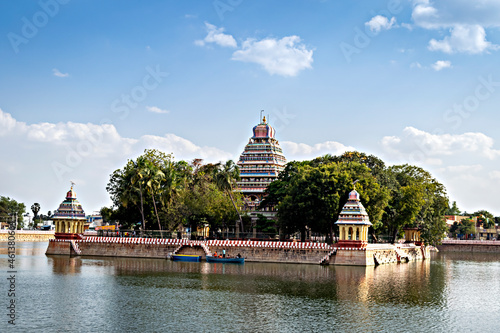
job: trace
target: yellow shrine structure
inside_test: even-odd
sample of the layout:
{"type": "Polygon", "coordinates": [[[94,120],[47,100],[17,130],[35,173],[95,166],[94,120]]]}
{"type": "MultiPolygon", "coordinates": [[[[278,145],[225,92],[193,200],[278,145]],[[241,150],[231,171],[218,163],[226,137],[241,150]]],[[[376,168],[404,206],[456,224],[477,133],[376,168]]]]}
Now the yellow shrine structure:
{"type": "Polygon", "coordinates": [[[361,202],[359,193],[355,189],[349,193],[348,200],[339,215],[338,221],[334,223],[339,226],[339,241],[337,245],[338,247],[353,248],[365,248],[368,243],[368,229],[373,224],[369,221],[369,217],[364,207],[361,202]]]}
{"type": "Polygon", "coordinates": [[[83,234],[86,220],[85,213],[77,199],[72,185],[69,191],[67,192],[65,200],[61,203],[58,209],[54,213],[52,220],[54,221],[55,229],[55,235],[56,239],[80,239],[79,234],[83,234]]]}
{"type": "Polygon", "coordinates": [[[419,246],[422,244],[421,237],[421,233],[419,229],[415,227],[404,227],[403,229],[405,236],[405,243],[414,243],[419,246]]]}

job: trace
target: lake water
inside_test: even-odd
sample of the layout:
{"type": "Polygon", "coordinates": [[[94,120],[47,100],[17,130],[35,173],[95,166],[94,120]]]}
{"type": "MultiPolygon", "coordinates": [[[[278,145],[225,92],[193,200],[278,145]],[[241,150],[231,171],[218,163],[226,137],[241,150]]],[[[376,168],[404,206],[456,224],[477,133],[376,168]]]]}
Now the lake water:
{"type": "Polygon", "coordinates": [[[0,298],[2,312],[0,331],[35,332],[313,332],[500,332],[500,254],[437,253],[429,260],[403,264],[383,265],[375,268],[285,264],[246,263],[242,265],[174,262],[167,260],[152,259],[46,256],[47,243],[19,243],[15,260],[16,326],[8,324],[9,286],[7,243],[0,243],[0,268],[2,275],[0,298]]]}

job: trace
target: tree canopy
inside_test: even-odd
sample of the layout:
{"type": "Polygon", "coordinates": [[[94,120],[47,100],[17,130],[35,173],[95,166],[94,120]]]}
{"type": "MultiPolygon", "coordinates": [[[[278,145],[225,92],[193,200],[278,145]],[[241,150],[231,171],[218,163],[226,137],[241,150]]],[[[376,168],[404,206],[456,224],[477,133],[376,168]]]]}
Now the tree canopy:
{"type": "Polygon", "coordinates": [[[0,196],[0,221],[10,223],[12,219],[13,214],[17,214],[18,218],[18,228],[22,228],[24,224],[23,221],[23,216],[26,211],[26,207],[24,203],[20,203],[13,199],[4,196],[0,196]]]}
{"type": "Polygon", "coordinates": [[[240,174],[237,167],[232,160],[224,163],[203,165],[201,160],[197,159],[190,163],[183,161],[174,161],[172,155],[163,153],[157,150],[150,149],[134,160],[129,160],[123,168],[116,170],[111,174],[107,189],[114,204],[113,209],[104,207],[101,211],[106,220],[118,219],[125,226],[130,227],[139,224],[145,229],[176,231],[180,225],[195,229],[208,223],[212,230],[227,226],[233,226],[239,215],[237,207],[241,207],[242,203],[241,195],[233,191],[233,187],[240,174]]]}
{"type": "MultiPolygon", "coordinates": [[[[281,234],[292,234],[300,231],[303,240],[307,230],[327,235],[331,242],[337,231],[334,224],[354,185],[369,216],[371,223],[370,232],[375,242],[380,235],[389,235],[392,242],[402,235],[404,227],[419,228],[423,241],[429,244],[437,244],[447,231],[444,215],[461,213],[455,202],[450,206],[445,187],[426,170],[409,164],[388,166],[378,157],[358,152],[347,152],[338,156],[327,155],[307,161],[290,161],[277,179],[267,187],[261,207],[273,207],[277,209],[277,225],[281,234]]],[[[150,148],[134,160],[129,160],[123,168],[116,170],[111,174],[107,188],[114,205],[112,209],[104,207],[101,211],[105,220],[119,220],[125,226],[141,225],[145,229],[157,229],[173,231],[182,225],[193,229],[208,224],[212,231],[239,223],[242,231],[251,222],[248,215],[241,216],[240,209],[243,205],[242,195],[234,189],[239,176],[238,167],[231,161],[213,164],[203,164],[202,160],[196,159],[191,162],[175,161],[172,156],[150,148]]],[[[495,222],[495,217],[486,211],[478,211],[474,214],[487,226],[495,222]]],[[[274,222],[260,216],[255,226],[260,230],[274,229],[274,222]]]]}
{"type": "Polygon", "coordinates": [[[299,232],[304,236],[306,228],[332,236],[335,231],[334,224],[355,182],[363,204],[373,225],[370,229],[374,240],[381,233],[390,234],[394,242],[402,233],[403,227],[418,227],[424,240],[431,245],[439,242],[446,230],[444,214],[449,205],[444,186],[432,177],[430,173],[418,167],[407,165],[386,167],[384,162],[375,156],[357,152],[347,152],[339,156],[326,155],[310,161],[289,162],[279,178],[268,186],[265,197],[260,206],[275,206],[278,211],[278,222],[283,231],[288,233],[299,232]]]}

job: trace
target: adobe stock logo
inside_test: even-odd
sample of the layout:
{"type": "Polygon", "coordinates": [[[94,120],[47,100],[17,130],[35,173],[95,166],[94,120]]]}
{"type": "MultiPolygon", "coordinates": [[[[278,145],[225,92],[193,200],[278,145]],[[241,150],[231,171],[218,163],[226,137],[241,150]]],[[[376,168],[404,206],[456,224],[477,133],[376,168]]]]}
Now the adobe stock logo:
{"type": "Polygon", "coordinates": [[[164,78],[170,75],[166,72],[162,72],[159,65],[152,69],[150,66],[145,67],[148,74],[143,77],[142,84],[134,86],[131,90],[129,94],[121,94],[120,98],[113,100],[111,104],[111,108],[112,112],[120,114],[121,121],[127,117],[131,109],[135,109],[139,104],[147,98],[149,92],[155,89],[160,85],[164,78]]]}
{"type": "Polygon", "coordinates": [[[243,2],[243,0],[214,0],[212,4],[220,20],[223,21],[224,19],[224,15],[227,11],[231,12],[243,2]]]}
{"type": "Polygon", "coordinates": [[[482,76],[478,77],[479,84],[477,84],[474,90],[474,93],[470,94],[463,99],[462,103],[455,103],[452,108],[447,109],[442,117],[447,123],[451,123],[453,124],[452,128],[457,129],[462,124],[463,120],[469,118],[479,107],[481,103],[489,99],[496,91],[496,87],[500,87],[500,81],[494,81],[491,73],[487,78],[487,79],[482,76]]]}
{"type": "Polygon", "coordinates": [[[41,9],[32,15],[31,20],[24,16],[21,19],[23,24],[20,33],[8,32],[7,37],[15,53],[19,53],[19,46],[22,44],[26,44],[38,34],[39,30],[46,26],[51,18],[55,17],[59,13],[60,5],[65,5],[71,0],[40,0],[38,3],[41,9]]]}

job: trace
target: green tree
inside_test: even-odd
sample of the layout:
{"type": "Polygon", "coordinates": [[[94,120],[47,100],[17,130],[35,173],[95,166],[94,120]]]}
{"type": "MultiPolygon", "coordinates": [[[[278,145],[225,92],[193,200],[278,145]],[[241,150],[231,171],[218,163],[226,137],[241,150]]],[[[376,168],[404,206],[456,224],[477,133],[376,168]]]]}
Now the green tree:
{"type": "Polygon", "coordinates": [[[139,163],[130,159],[123,169],[118,169],[113,172],[107,185],[106,189],[110,195],[118,216],[122,217],[120,220],[122,224],[131,225],[133,221],[137,221],[137,213],[144,229],[146,226],[144,212],[143,187],[143,183],[137,170],[139,170],[139,163]]]}
{"type": "Polygon", "coordinates": [[[24,226],[23,217],[26,211],[26,207],[25,207],[24,203],[20,203],[15,200],[8,197],[0,196],[0,221],[8,223],[15,221],[15,216],[17,216],[17,222],[18,220],[17,228],[20,229],[24,226]]]}
{"type": "Polygon", "coordinates": [[[411,166],[405,165],[403,166],[396,166],[390,167],[387,171],[394,180],[393,186],[391,186],[391,198],[385,210],[384,219],[384,224],[392,238],[391,241],[394,243],[401,234],[403,226],[413,226],[416,222],[416,218],[424,203],[424,187],[419,180],[412,177],[409,173],[411,166]]]}
{"type": "Polygon", "coordinates": [[[473,216],[477,217],[478,226],[482,225],[485,229],[491,228],[495,226],[495,217],[489,212],[485,210],[480,210],[473,213],[473,216]]]}
{"type": "Polygon", "coordinates": [[[357,162],[333,162],[312,167],[308,165],[298,166],[297,171],[291,178],[285,188],[285,195],[281,200],[278,206],[278,220],[282,229],[288,233],[299,231],[304,241],[306,228],[329,235],[329,240],[333,239],[333,224],[338,218],[339,213],[347,200],[348,194],[353,188],[354,181],[358,179],[357,188],[372,223],[376,224],[380,222],[388,197],[388,191],[379,185],[368,167],[357,162]]]}
{"type": "Polygon", "coordinates": [[[468,237],[468,235],[475,234],[476,232],[476,227],[474,221],[471,219],[463,219],[459,222],[454,222],[449,231],[455,239],[458,235],[462,235],[466,237],[468,237]]]}
{"type": "Polygon", "coordinates": [[[445,213],[445,215],[460,215],[460,211],[455,200],[454,202],[453,200],[452,207],[447,206],[449,207],[448,208],[445,213]]]}
{"type": "Polygon", "coordinates": [[[447,229],[444,213],[448,207],[448,200],[444,186],[432,177],[430,173],[421,168],[405,164],[403,165],[390,167],[388,171],[395,180],[396,186],[392,188],[391,194],[391,198],[385,212],[384,219],[385,224],[392,235],[392,241],[395,242],[398,236],[401,235],[402,227],[406,226],[413,227],[418,227],[421,233],[421,238],[428,244],[434,245],[440,242],[447,229]]]}
{"type": "Polygon", "coordinates": [[[194,229],[207,221],[214,225],[226,225],[229,218],[234,217],[233,221],[237,219],[237,206],[241,204],[240,194],[233,192],[232,187],[239,173],[233,162],[229,161],[224,164],[209,164],[203,165],[201,159],[196,159],[191,165],[184,161],[175,162],[170,154],[166,154],[158,150],[148,149],[135,160],[129,160],[123,169],[115,170],[110,177],[107,188],[113,202],[113,218],[118,219],[124,225],[134,225],[139,218],[142,222],[144,229],[152,228],[151,221],[155,221],[158,229],[163,230],[176,231],[180,225],[190,226],[194,229]],[[232,213],[227,213],[227,207],[228,203],[232,213]]]}
{"type": "Polygon", "coordinates": [[[236,212],[240,221],[241,231],[244,232],[244,227],[242,218],[240,213],[235,203],[233,196],[233,185],[240,179],[239,174],[239,170],[235,163],[231,160],[228,160],[227,162],[216,169],[214,179],[217,186],[229,196],[236,212]]]}
{"type": "Polygon", "coordinates": [[[37,220],[38,214],[41,208],[39,203],[34,203],[31,207],[31,211],[32,211],[34,215],[32,225],[33,225],[33,229],[36,229],[37,225],[37,220]]]}
{"type": "Polygon", "coordinates": [[[264,193],[264,197],[260,204],[260,209],[267,207],[277,207],[285,197],[291,180],[297,173],[300,166],[310,165],[309,161],[303,162],[292,161],[287,163],[284,170],[278,175],[278,179],[269,184],[264,193]]]}
{"type": "Polygon", "coordinates": [[[364,153],[355,151],[350,151],[338,156],[327,155],[315,159],[311,161],[311,165],[327,164],[332,162],[349,164],[353,162],[364,165],[370,169],[370,173],[374,176],[378,184],[385,190],[378,193],[381,197],[374,201],[378,203],[377,212],[376,216],[373,216],[371,223],[374,224],[369,229],[373,239],[376,243],[378,234],[383,231],[384,227],[381,218],[384,207],[382,206],[387,204],[388,197],[388,193],[394,186],[394,180],[387,171],[385,164],[381,159],[373,155],[368,155],[364,153]]]}
{"type": "MultiPolygon", "coordinates": [[[[115,220],[116,212],[117,211],[112,208],[106,207],[102,207],[99,212],[102,217],[103,221],[103,223],[107,223],[112,221],[115,220]]],[[[126,228],[130,226],[129,225],[125,225],[126,228]]]]}
{"type": "Polygon", "coordinates": [[[156,195],[160,192],[161,184],[165,179],[165,174],[161,171],[159,167],[155,165],[151,162],[147,161],[144,166],[139,172],[141,175],[145,185],[146,191],[151,194],[151,198],[153,203],[154,210],[157,220],[158,226],[158,230],[162,230],[156,202],[156,195]]]}
{"type": "Polygon", "coordinates": [[[277,232],[276,225],[276,221],[269,219],[265,216],[262,214],[257,214],[256,227],[257,231],[268,234],[274,234],[274,236],[277,232]]]}

